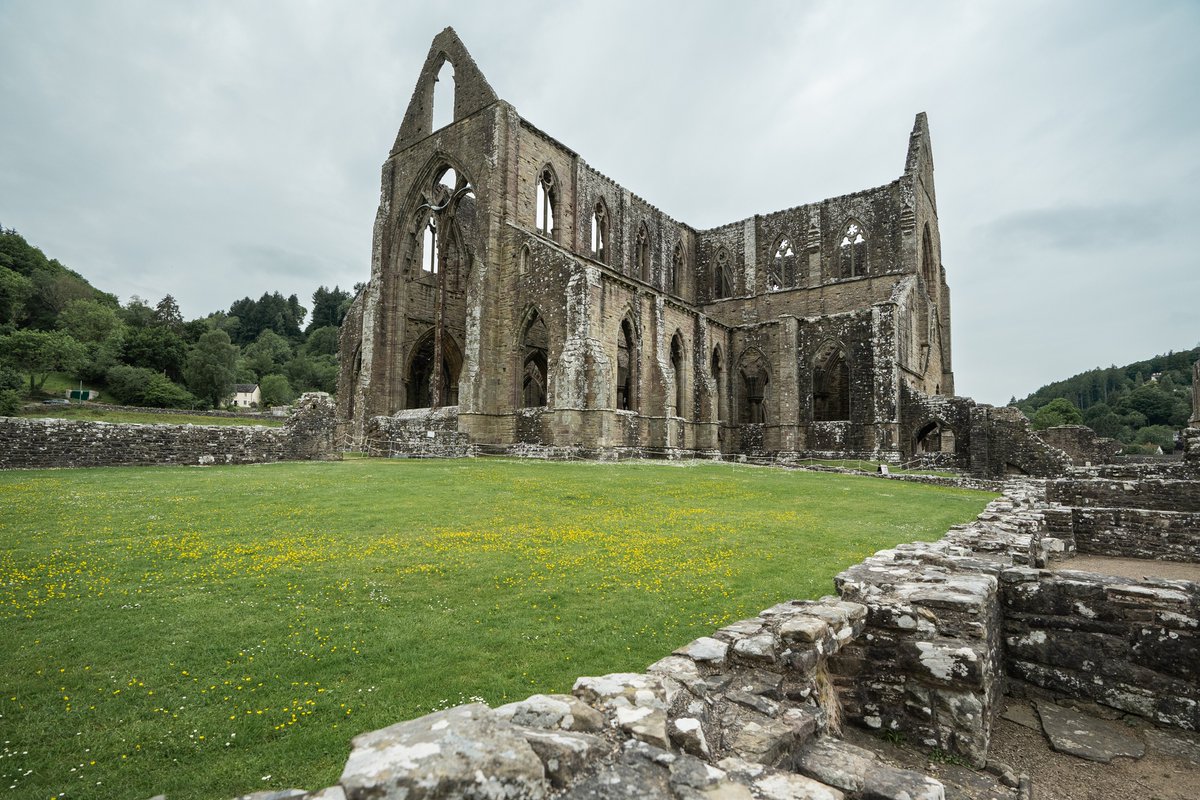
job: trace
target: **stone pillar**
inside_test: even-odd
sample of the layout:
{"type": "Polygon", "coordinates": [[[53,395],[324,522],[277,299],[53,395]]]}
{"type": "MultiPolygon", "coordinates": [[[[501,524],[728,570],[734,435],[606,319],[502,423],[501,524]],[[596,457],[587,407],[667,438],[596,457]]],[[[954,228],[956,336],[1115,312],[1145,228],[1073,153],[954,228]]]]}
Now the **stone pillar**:
{"type": "Polygon", "coordinates": [[[1193,365],[1192,396],[1193,409],[1191,417],[1189,421],[1189,426],[1193,428],[1200,428],[1200,359],[1193,365]]]}

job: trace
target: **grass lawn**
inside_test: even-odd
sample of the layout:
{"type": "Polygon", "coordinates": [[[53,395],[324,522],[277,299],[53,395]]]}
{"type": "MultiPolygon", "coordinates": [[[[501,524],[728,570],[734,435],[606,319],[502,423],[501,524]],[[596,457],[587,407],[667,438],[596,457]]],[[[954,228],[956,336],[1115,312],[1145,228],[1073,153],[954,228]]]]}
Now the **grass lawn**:
{"type": "Polygon", "coordinates": [[[105,409],[86,405],[73,404],[71,405],[40,406],[35,409],[23,409],[19,415],[23,417],[45,417],[89,421],[153,424],[238,425],[254,425],[274,427],[283,426],[284,418],[267,416],[256,418],[212,416],[200,414],[171,414],[105,409]]]}
{"type": "Polygon", "coordinates": [[[145,798],[164,791],[171,800],[227,798],[259,789],[326,786],[338,779],[352,735],[476,697],[494,705],[539,692],[568,691],[577,675],[638,670],[693,638],[787,598],[828,595],[833,574],[880,548],[916,539],[933,539],[982,510],[989,494],[857,477],[718,464],[570,464],[496,460],[419,461],[358,459],[343,462],[197,468],[127,468],[0,472],[0,797],[145,798]]]}

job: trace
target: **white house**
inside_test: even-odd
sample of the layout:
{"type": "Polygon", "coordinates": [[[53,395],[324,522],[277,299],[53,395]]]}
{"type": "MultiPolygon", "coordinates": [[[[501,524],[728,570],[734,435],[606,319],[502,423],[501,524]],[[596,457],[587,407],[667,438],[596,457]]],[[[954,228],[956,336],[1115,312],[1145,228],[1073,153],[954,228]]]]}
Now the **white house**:
{"type": "Polygon", "coordinates": [[[257,384],[236,384],[234,393],[230,403],[239,407],[253,407],[258,408],[261,404],[261,393],[259,385],[257,384]]]}

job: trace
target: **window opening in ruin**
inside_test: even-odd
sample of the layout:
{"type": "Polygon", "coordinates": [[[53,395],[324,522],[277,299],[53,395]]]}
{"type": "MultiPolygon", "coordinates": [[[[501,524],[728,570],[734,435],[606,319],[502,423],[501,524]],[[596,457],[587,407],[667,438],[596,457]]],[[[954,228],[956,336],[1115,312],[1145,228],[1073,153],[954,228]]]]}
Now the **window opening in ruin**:
{"type": "Polygon", "coordinates": [[[436,131],[454,122],[455,82],[455,71],[452,63],[447,59],[442,65],[435,79],[434,90],[432,124],[431,131],[436,131]]]}
{"type": "Polygon", "coordinates": [[[954,454],[956,446],[954,430],[940,421],[934,420],[919,430],[917,434],[917,451],[923,453],[945,453],[954,454]]]}
{"type": "Polygon", "coordinates": [[[850,221],[847,226],[839,245],[841,272],[841,277],[858,277],[866,274],[867,239],[865,230],[857,221],[850,221]]]}
{"type": "Polygon", "coordinates": [[[545,321],[537,311],[533,310],[530,314],[522,340],[522,407],[545,407],[548,401],[547,385],[549,333],[545,321]]]}
{"type": "Polygon", "coordinates": [[[682,242],[676,244],[676,246],[674,250],[667,285],[668,290],[672,293],[677,295],[681,294],[682,278],[684,266],[684,252],[682,242]]]}
{"type": "Polygon", "coordinates": [[[528,245],[524,245],[520,251],[518,261],[518,270],[519,274],[525,274],[530,270],[531,264],[531,252],[528,245]]]}
{"type": "Polygon", "coordinates": [[[841,421],[850,419],[849,388],[849,367],[845,349],[838,344],[830,342],[821,347],[814,359],[813,386],[813,420],[818,421],[841,421]]]}
{"type": "Polygon", "coordinates": [[[715,278],[714,282],[715,290],[714,299],[730,298],[734,295],[732,276],[729,267],[729,256],[725,248],[720,248],[716,255],[715,278]]]}
{"type": "Polygon", "coordinates": [[[424,226],[422,245],[422,269],[424,273],[436,274],[438,270],[437,223],[435,216],[429,215],[424,226]]]}
{"type": "Polygon", "coordinates": [[[549,236],[553,235],[555,224],[555,213],[556,199],[555,178],[549,167],[544,167],[539,178],[536,193],[536,200],[535,223],[537,230],[549,236]]]}
{"type": "Polygon", "coordinates": [[[751,348],[740,357],[737,375],[739,382],[738,412],[740,422],[748,424],[761,424],[766,422],[766,392],[769,381],[769,376],[762,353],[756,348],[751,348]]]}
{"type": "Polygon", "coordinates": [[[636,410],[637,406],[636,397],[636,376],[638,360],[638,354],[634,343],[633,330],[631,321],[627,318],[622,321],[618,335],[617,380],[617,388],[616,409],[621,410],[636,410]]]}
{"type": "Polygon", "coordinates": [[[926,291],[929,297],[933,298],[936,293],[936,276],[938,271],[934,263],[931,237],[928,223],[926,223],[923,230],[921,254],[921,273],[926,287],[926,291]]]}
{"type": "MultiPolygon", "coordinates": [[[[433,405],[433,386],[435,355],[434,331],[429,331],[418,340],[414,350],[407,376],[407,408],[427,408],[433,405]]],[[[443,405],[458,405],[458,382],[462,359],[460,352],[450,336],[445,336],[443,341],[442,368],[442,381],[444,397],[443,405]]]]}
{"type": "Polygon", "coordinates": [[[716,422],[724,422],[727,417],[726,401],[725,378],[720,347],[715,347],[711,359],[710,372],[714,382],[716,393],[715,408],[716,422]]]}
{"type": "Polygon", "coordinates": [[[673,412],[672,416],[685,417],[683,406],[685,400],[684,395],[684,349],[681,334],[677,331],[672,339],[670,351],[670,359],[673,375],[673,393],[671,405],[669,412],[673,412]]]}
{"type": "Polygon", "coordinates": [[[601,200],[595,205],[591,226],[591,246],[594,257],[599,261],[606,262],[607,258],[608,236],[608,222],[607,209],[601,200]]]}
{"type": "Polygon", "coordinates": [[[778,291],[783,288],[794,286],[795,282],[796,260],[795,252],[790,240],[785,237],[780,239],[773,256],[772,261],[768,268],[767,286],[768,291],[778,291]]]}
{"type": "Polygon", "coordinates": [[[636,260],[635,273],[637,277],[644,281],[649,281],[649,235],[644,222],[639,228],[636,244],[636,260]]]}

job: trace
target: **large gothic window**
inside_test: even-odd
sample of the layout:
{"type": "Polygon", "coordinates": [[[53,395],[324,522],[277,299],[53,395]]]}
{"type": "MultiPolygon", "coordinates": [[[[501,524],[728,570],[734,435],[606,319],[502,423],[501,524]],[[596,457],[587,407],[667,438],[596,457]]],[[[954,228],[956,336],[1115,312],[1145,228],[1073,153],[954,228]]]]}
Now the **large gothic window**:
{"type": "Polygon", "coordinates": [[[721,247],[717,252],[715,258],[713,287],[714,285],[714,299],[719,299],[732,297],[734,293],[732,276],[728,251],[721,247]]]}
{"type": "Polygon", "coordinates": [[[867,235],[865,230],[859,222],[852,220],[846,226],[839,244],[840,273],[842,277],[856,277],[865,275],[867,268],[867,235]]]}
{"type": "Polygon", "coordinates": [[[724,365],[720,348],[716,347],[713,351],[710,364],[710,373],[715,385],[716,395],[714,403],[714,411],[717,422],[724,422],[727,417],[727,407],[724,365]]]}
{"type": "Polygon", "coordinates": [[[685,378],[685,359],[683,341],[680,333],[676,332],[672,339],[670,349],[670,359],[673,375],[672,394],[669,411],[673,411],[674,416],[682,417],[686,416],[684,412],[686,403],[685,392],[686,383],[685,378]]]}
{"type": "Polygon", "coordinates": [[[591,226],[591,247],[593,256],[599,261],[607,263],[609,244],[609,228],[608,211],[602,199],[596,205],[594,209],[591,226]]]}
{"type": "Polygon", "coordinates": [[[828,342],[818,350],[813,362],[813,420],[818,421],[837,421],[850,419],[850,376],[848,359],[844,347],[834,342],[828,342]]]}
{"type": "Polygon", "coordinates": [[[635,249],[635,255],[634,276],[644,281],[649,281],[650,273],[650,253],[649,234],[644,222],[639,228],[635,249]]]}
{"type": "Polygon", "coordinates": [[[538,231],[548,236],[553,236],[555,228],[556,193],[555,178],[551,168],[547,166],[542,169],[539,177],[536,192],[535,225],[538,231]]]}
{"type": "Polygon", "coordinates": [[[931,298],[936,296],[938,270],[934,261],[931,237],[928,222],[923,227],[921,254],[921,263],[920,267],[927,293],[931,298]]]}
{"type": "Polygon", "coordinates": [[[432,130],[435,131],[450,124],[454,121],[455,89],[455,70],[453,64],[447,59],[442,65],[435,79],[432,118],[432,130]]]}
{"type": "MultiPolygon", "coordinates": [[[[419,338],[413,349],[406,375],[406,408],[425,408],[433,406],[434,391],[435,333],[431,330],[419,338]]],[[[445,335],[442,342],[442,405],[458,405],[458,382],[463,358],[451,336],[445,335]]]]}
{"type": "Polygon", "coordinates": [[[521,349],[522,357],[522,406],[527,407],[539,407],[546,406],[548,401],[547,384],[549,334],[543,318],[535,309],[529,313],[522,339],[521,349]]]}
{"type": "Polygon", "coordinates": [[[757,349],[750,349],[739,359],[738,378],[739,389],[738,408],[741,423],[760,424],[767,422],[766,407],[766,394],[769,378],[765,359],[757,349]]]}
{"type": "Polygon", "coordinates": [[[617,386],[616,409],[621,410],[637,410],[637,399],[636,395],[637,383],[638,355],[633,334],[633,327],[631,321],[627,318],[622,321],[618,335],[617,386]]]}
{"type": "Polygon", "coordinates": [[[684,266],[684,251],[682,242],[676,244],[671,262],[670,269],[668,276],[667,289],[672,293],[677,295],[681,294],[684,266]]]}
{"type": "Polygon", "coordinates": [[[768,268],[767,287],[768,291],[775,291],[795,285],[796,265],[796,257],[794,247],[788,238],[784,237],[779,240],[776,246],[772,260],[768,268]]]}

